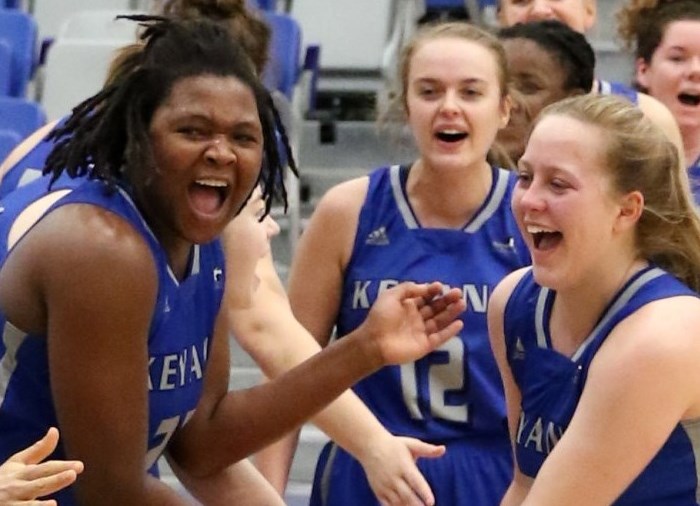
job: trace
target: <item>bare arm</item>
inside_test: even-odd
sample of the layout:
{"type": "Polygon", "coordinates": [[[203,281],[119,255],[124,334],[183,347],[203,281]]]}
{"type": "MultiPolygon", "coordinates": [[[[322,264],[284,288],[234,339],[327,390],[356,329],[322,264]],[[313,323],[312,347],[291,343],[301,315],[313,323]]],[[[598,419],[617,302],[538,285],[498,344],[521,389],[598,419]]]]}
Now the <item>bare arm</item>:
{"type": "MultiPolygon", "coordinates": [[[[433,497],[428,486],[421,487],[423,481],[414,463],[414,458],[438,456],[444,454],[444,447],[427,444],[412,438],[396,438],[385,429],[353,392],[347,391],[312,420],[331,438],[357,458],[369,472],[375,492],[381,497],[394,493],[407,505],[416,500],[415,492],[419,494],[425,504],[433,504],[433,497]],[[354,420],[351,428],[347,423],[348,419],[354,420]]],[[[270,377],[276,377],[319,351],[321,347],[313,338],[294,318],[283,286],[274,269],[273,259],[269,255],[259,262],[257,272],[260,284],[251,308],[238,309],[228,303],[231,326],[238,340],[270,377]]],[[[284,493],[296,442],[294,436],[284,438],[256,455],[256,464],[280,493],[284,493]]]]}
{"type": "Polygon", "coordinates": [[[541,506],[571,504],[591,506],[611,504],[641,472],[659,450],[681,419],[697,418],[700,413],[700,373],[696,364],[700,355],[699,317],[700,304],[695,298],[677,297],[653,302],[641,308],[615,328],[594,358],[583,393],[569,427],[543,465],[524,504],[541,506]]]}
{"type": "MultiPolygon", "coordinates": [[[[342,184],[330,190],[317,207],[296,251],[291,273],[290,290],[296,314],[324,346],[330,337],[338,308],[344,270],[350,256],[360,208],[365,198],[368,178],[359,178],[342,184]]],[[[354,393],[348,391],[313,420],[327,435],[356,458],[362,464],[374,493],[386,504],[433,504],[434,498],[429,486],[415,465],[416,458],[438,457],[444,454],[444,447],[427,444],[416,439],[395,437],[385,429],[354,393]],[[352,428],[346,422],[351,416],[353,420],[352,428]]],[[[289,303],[279,279],[272,273],[269,286],[275,287],[277,298],[276,322],[270,322],[270,328],[276,324],[280,327],[273,333],[282,337],[275,339],[259,337],[251,340],[249,352],[256,358],[275,357],[282,354],[296,363],[320,349],[311,335],[297,322],[289,309],[289,303]],[[288,341],[283,350],[279,346],[280,338],[288,341]],[[254,350],[268,342],[268,350],[254,350]]],[[[296,442],[296,436],[291,437],[260,453],[256,461],[265,474],[278,486],[285,483],[296,442]]],[[[268,377],[277,374],[273,366],[267,367],[261,362],[268,377]]],[[[252,333],[241,332],[247,342],[252,333]]],[[[269,271],[270,262],[265,262],[269,271]]],[[[270,295],[266,300],[274,300],[270,295]]]]}
{"type": "MultiPolygon", "coordinates": [[[[511,372],[507,359],[503,322],[505,307],[515,286],[527,269],[522,269],[512,273],[502,280],[494,291],[489,301],[488,310],[488,326],[491,345],[501,376],[504,388],[510,437],[514,450],[519,418],[521,411],[521,394],[511,372]]],[[[514,462],[514,477],[502,501],[500,506],[516,506],[523,502],[531,483],[531,479],[523,475],[514,462]]]]}
{"type": "Polygon", "coordinates": [[[176,476],[190,493],[205,506],[285,506],[282,498],[248,460],[244,459],[226,468],[215,475],[200,479],[191,476],[183,471],[173,460],[169,458],[169,463],[176,476]]]}
{"type": "Polygon", "coordinates": [[[171,454],[178,464],[195,477],[211,475],[267,445],[299,425],[322,408],[355,382],[383,365],[404,362],[425,354],[458,332],[462,325],[456,318],[465,309],[458,290],[452,290],[440,298],[442,284],[420,285],[405,283],[388,292],[378,300],[365,323],[345,339],[327,348],[273,381],[245,390],[227,392],[229,361],[225,322],[216,332],[205,377],[203,396],[193,417],[172,439],[171,454]]]}
{"type": "Polygon", "coordinates": [[[67,457],[84,461],[85,470],[75,485],[75,492],[80,504],[168,504],[186,504],[173,490],[147,474],[144,469],[147,440],[147,375],[148,369],[147,332],[155,299],[156,274],[149,248],[128,224],[109,212],[88,205],[71,205],[56,210],[41,221],[13,251],[3,269],[3,302],[20,327],[47,335],[52,392],[67,457]],[[23,300],[13,299],[14,293],[23,300]]]}

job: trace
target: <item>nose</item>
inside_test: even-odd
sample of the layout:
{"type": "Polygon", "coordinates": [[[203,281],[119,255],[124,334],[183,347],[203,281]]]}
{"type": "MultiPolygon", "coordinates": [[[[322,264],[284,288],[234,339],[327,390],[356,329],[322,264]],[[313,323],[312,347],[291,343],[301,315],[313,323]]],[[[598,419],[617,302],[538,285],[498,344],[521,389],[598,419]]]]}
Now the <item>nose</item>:
{"type": "Polygon", "coordinates": [[[550,5],[550,0],[533,0],[530,11],[530,15],[528,21],[536,21],[550,19],[554,18],[553,12],[550,5]]]}
{"type": "Polygon", "coordinates": [[[268,239],[272,239],[275,235],[276,237],[280,232],[280,227],[278,223],[274,219],[268,215],[264,220],[265,229],[268,239]]]}
{"type": "Polygon", "coordinates": [[[531,212],[539,212],[545,209],[546,205],[543,195],[537,185],[532,184],[526,188],[518,188],[513,195],[513,207],[517,207],[524,214],[531,212]]]}
{"type": "Polygon", "coordinates": [[[457,92],[453,90],[448,90],[443,94],[443,99],[440,105],[440,112],[449,114],[458,112],[459,110],[457,92]]]}
{"type": "Polygon", "coordinates": [[[208,162],[217,165],[227,165],[235,162],[236,158],[235,151],[224,136],[217,136],[211,140],[211,141],[207,146],[204,155],[208,162]]]}
{"type": "Polygon", "coordinates": [[[689,69],[689,75],[691,78],[700,79],[700,56],[696,56],[691,59],[689,69]]]}

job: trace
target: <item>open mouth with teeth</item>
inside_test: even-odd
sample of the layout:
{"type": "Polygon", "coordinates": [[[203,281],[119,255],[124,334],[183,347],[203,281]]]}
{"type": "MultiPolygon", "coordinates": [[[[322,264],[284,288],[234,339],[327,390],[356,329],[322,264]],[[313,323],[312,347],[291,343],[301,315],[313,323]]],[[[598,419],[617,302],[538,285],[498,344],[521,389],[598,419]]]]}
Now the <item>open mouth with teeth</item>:
{"type": "Polygon", "coordinates": [[[700,94],[682,93],[678,95],[678,99],[682,104],[694,107],[700,105],[700,94]]]}
{"type": "Polygon", "coordinates": [[[458,142],[463,140],[468,137],[468,133],[455,130],[443,130],[435,133],[435,135],[440,141],[447,142],[458,142]]]}
{"type": "Polygon", "coordinates": [[[532,237],[535,249],[542,251],[550,250],[556,247],[561,241],[563,237],[561,232],[549,230],[537,227],[528,227],[528,231],[532,237]]]}
{"type": "Polygon", "coordinates": [[[228,184],[220,180],[208,179],[200,179],[189,185],[189,193],[190,201],[194,209],[199,213],[209,215],[218,212],[222,207],[228,195],[228,184]]]}

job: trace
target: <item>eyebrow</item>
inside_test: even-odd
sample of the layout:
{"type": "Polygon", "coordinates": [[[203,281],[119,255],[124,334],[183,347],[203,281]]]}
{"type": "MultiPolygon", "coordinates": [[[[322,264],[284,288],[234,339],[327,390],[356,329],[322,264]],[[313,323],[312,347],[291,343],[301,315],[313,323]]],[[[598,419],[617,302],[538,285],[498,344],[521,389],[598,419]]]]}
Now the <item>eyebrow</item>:
{"type": "MultiPolygon", "coordinates": [[[[421,84],[438,84],[444,82],[440,79],[433,78],[427,77],[419,77],[414,80],[414,83],[421,84]]],[[[486,83],[487,81],[481,78],[471,77],[472,78],[461,79],[459,82],[462,84],[471,84],[486,83]]]]}

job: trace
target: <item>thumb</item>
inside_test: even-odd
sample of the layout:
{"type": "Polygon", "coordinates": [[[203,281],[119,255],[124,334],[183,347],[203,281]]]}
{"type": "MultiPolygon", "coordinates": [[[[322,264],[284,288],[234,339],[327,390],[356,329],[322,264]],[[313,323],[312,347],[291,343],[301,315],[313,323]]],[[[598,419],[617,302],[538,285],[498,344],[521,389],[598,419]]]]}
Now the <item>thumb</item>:
{"type": "Polygon", "coordinates": [[[423,458],[437,458],[442,457],[446,451],[445,445],[435,445],[413,438],[402,438],[404,443],[412,455],[414,459],[423,458]]]}

